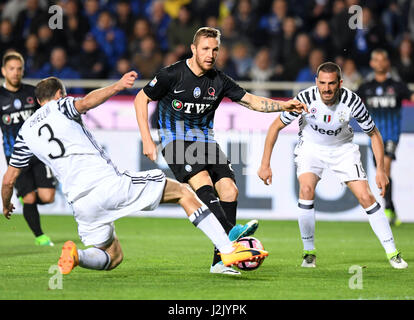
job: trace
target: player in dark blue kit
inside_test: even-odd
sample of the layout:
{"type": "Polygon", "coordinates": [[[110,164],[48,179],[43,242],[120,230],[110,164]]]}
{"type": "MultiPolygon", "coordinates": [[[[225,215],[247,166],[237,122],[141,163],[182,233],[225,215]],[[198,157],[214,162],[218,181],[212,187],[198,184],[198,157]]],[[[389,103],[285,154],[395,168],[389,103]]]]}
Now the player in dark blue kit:
{"type": "MultiPolygon", "coordinates": [[[[193,54],[190,59],[180,61],[159,71],[152,80],[138,93],[134,103],[143,143],[143,152],[150,160],[155,161],[157,156],[157,148],[150,134],[148,122],[148,102],[158,100],[158,123],[163,155],[165,159],[178,181],[187,183],[195,190],[198,197],[214,212],[228,234],[231,240],[254,233],[257,227],[257,220],[253,220],[244,225],[236,225],[237,198],[238,192],[231,164],[215,140],[213,129],[215,111],[224,97],[228,98],[252,110],[263,112],[275,112],[284,110],[302,112],[304,105],[296,100],[278,101],[249,94],[224,73],[214,68],[220,45],[220,32],[213,28],[200,28],[195,34],[191,48],[193,54]]],[[[234,275],[241,274],[236,270],[223,266],[216,251],[210,272],[234,275]]]]}
{"type": "MultiPolygon", "coordinates": [[[[8,163],[13,150],[16,136],[20,128],[26,119],[30,117],[40,106],[36,100],[34,92],[35,87],[22,83],[24,61],[22,56],[16,52],[9,52],[4,55],[2,65],[2,74],[5,79],[4,85],[0,87],[0,108],[1,120],[0,124],[3,136],[3,144],[5,157],[8,163]]],[[[23,215],[35,236],[35,241],[36,245],[49,246],[53,245],[51,239],[43,233],[41,226],[37,204],[44,204],[54,202],[55,188],[56,181],[50,169],[34,157],[31,161],[30,166],[23,170],[15,185],[17,192],[17,196],[23,201],[23,215]]]]}
{"type": "Polygon", "coordinates": [[[387,52],[382,49],[377,49],[372,52],[371,56],[370,65],[374,72],[373,78],[362,84],[358,90],[358,94],[364,101],[369,110],[371,115],[383,138],[385,155],[384,163],[386,172],[389,179],[389,183],[385,197],[385,212],[391,224],[397,226],[401,223],[397,216],[395,207],[392,198],[391,162],[396,159],[396,149],[398,144],[401,131],[401,108],[403,99],[409,99],[414,102],[414,96],[405,84],[390,73],[390,63],[387,52]]]}

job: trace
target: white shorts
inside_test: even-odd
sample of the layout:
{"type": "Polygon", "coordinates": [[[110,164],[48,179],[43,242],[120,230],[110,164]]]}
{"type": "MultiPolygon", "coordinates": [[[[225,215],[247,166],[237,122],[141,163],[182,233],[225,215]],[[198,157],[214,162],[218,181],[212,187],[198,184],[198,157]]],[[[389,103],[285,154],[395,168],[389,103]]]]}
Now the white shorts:
{"type": "Polygon", "coordinates": [[[150,211],[157,208],[162,198],[166,181],[165,174],[160,170],[156,169],[142,172],[126,172],[120,176],[115,175],[109,179],[104,180],[101,185],[95,188],[90,192],[72,203],[75,219],[78,225],[78,232],[81,240],[85,246],[93,245],[99,247],[105,246],[111,243],[115,236],[114,221],[127,215],[141,211],[150,211]]]}
{"type": "Polygon", "coordinates": [[[367,180],[366,174],[361,162],[361,157],[358,145],[351,143],[346,143],[340,146],[324,147],[317,146],[313,144],[308,144],[304,143],[295,147],[295,161],[297,168],[297,177],[305,173],[313,173],[321,178],[324,169],[329,169],[344,183],[348,181],[359,180],[367,180]]]}

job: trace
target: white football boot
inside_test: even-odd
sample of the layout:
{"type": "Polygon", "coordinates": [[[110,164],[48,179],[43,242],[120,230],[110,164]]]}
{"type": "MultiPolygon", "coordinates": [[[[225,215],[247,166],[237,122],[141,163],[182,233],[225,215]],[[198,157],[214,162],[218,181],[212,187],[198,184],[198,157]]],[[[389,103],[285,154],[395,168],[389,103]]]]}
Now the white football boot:
{"type": "Polygon", "coordinates": [[[407,262],[404,261],[401,256],[400,253],[395,254],[397,255],[392,256],[389,260],[390,263],[393,268],[398,269],[406,269],[408,266],[407,262]]]}
{"type": "Polygon", "coordinates": [[[302,261],[301,267],[311,268],[315,268],[316,266],[316,250],[304,250],[303,255],[303,263],[302,261]]]}
{"type": "Polygon", "coordinates": [[[221,274],[231,275],[234,276],[240,275],[242,274],[238,271],[230,267],[225,266],[222,261],[221,261],[210,267],[210,273],[221,274]]]}

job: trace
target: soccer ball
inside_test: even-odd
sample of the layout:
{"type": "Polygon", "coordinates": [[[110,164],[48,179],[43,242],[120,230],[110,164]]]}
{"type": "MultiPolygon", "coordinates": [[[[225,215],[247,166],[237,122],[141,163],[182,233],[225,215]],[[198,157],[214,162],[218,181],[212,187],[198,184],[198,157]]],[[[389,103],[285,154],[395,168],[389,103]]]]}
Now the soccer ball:
{"type": "MultiPolygon", "coordinates": [[[[260,258],[256,261],[249,261],[241,262],[237,264],[237,268],[238,268],[245,271],[251,271],[257,269],[263,262],[265,258],[265,257],[261,258],[260,258]]],[[[253,237],[242,237],[244,238],[240,238],[237,242],[241,243],[243,245],[248,248],[254,248],[264,250],[264,248],[261,242],[257,239],[253,237]]]]}

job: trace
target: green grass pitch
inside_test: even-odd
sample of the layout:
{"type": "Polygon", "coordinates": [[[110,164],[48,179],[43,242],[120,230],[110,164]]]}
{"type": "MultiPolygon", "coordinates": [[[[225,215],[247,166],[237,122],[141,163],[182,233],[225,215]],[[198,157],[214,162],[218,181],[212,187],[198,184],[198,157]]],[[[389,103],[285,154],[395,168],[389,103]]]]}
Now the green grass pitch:
{"type": "Polygon", "coordinates": [[[10,221],[1,219],[0,226],[0,299],[111,299],[166,300],[213,300],[346,299],[414,299],[414,251],[413,244],[414,224],[404,224],[393,230],[398,248],[402,251],[404,259],[410,264],[407,270],[392,269],[379,242],[367,222],[316,222],[317,269],[300,268],[302,246],[296,221],[272,221],[262,220],[255,236],[262,241],[269,256],[258,270],[243,273],[241,277],[233,277],[209,274],[209,268],[212,258],[213,246],[205,235],[185,219],[125,218],[116,221],[116,231],[124,251],[124,261],[119,267],[109,272],[88,270],[77,267],[68,275],[63,277],[60,288],[50,288],[51,277],[56,276],[56,272],[49,273],[49,267],[56,265],[63,242],[72,239],[83,249],[77,234],[76,225],[72,216],[42,216],[43,229],[55,243],[55,247],[37,247],[22,215],[14,215],[10,221]],[[351,289],[349,284],[359,284],[351,279],[355,274],[349,272],[352,266],[362,266],[362,287],[351,289]]]}

